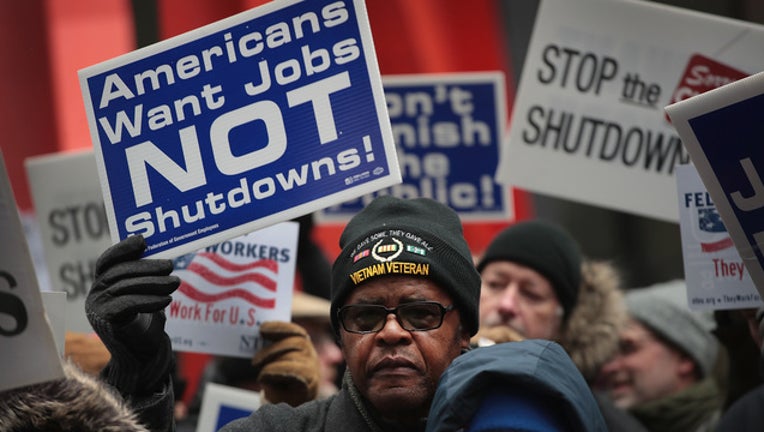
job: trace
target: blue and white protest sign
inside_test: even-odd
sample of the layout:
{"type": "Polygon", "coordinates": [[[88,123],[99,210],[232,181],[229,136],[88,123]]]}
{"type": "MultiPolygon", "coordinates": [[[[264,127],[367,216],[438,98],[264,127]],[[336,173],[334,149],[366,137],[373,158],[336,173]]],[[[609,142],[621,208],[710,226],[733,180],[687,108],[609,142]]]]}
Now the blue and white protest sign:
{"type": "Polygon", "coordinates": [[[504,75],[500,72],[471,72],[466,73],[383,76],[384,91],[403,178],[401,184],[326,209],[318,214],[320,221],[348,220],[380,193],[406,198],[428,197],[450,206],[465,220],[479,221],[506,220],[514,218],[514,208],[508,188],[495,182],[494,177],[498,166],[500,146],[506,129],[506,99],[504,87],[504,75]]]}
{"type": "Polygon", "coordinates": [[[713,200],[704,185],[693,164],[677,165],[676,171],[683,259],[687,301],[688,306],[694,310],[716,310],[750,308],[756,308],[763,305],[759,294],[738,252],[713,200]]]}
{"type": "Polygon", "coordinates": [[[98,165],[113,242],[134,234],[143,234],[148,244],[147,255],[170,258],[399,183],[400,173],[366,12],[363,0],[311,1],[279,0],[79,71],[79,77],[98,165]]]}
{"type": "Polygon", "coordinates": [[[196,432],[217,432],[226,424],[236,419],[248,416],[254,411],[261,406],[262,402],[259,392],[209,382],[205,384],[202,402],[197,423],[196,432]]]}
{"type": "Polygon", "coordinates": [[[764,139],[764,123],[761,119],[761,114],[764,110],[764,73],[759,73],[700,95],[670,105],[665,108],[690,155],[733,240],[735,246],[760,294],[764,292],[764,250],[764,184],[761,173],[764,162],[764,148],[761,144],[764,139]]]}

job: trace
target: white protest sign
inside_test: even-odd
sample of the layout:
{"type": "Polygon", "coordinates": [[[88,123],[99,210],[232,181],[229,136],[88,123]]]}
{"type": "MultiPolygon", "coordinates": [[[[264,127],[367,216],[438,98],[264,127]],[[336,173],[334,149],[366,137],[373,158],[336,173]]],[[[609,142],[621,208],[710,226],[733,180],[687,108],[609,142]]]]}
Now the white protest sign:
{"type": "Polygon", "coordinates": [[[688,164],[675,166],[676,172],[684,269],[688,306],[694,310],[712,310],[756,308],[764,305],[740,257],[715,205],[694,166],[688,164]]]}
{"type": "Polygon", "coordinates": [[[181,278],[181,285],[173,295],[173,300],[166,310],[167,321],[166,328],[171,339],[174,350],[208,353],[238,357],[251,357],[262,345],[263,341],[259,336],[259,327],[262,322],[271,320],[290,321],[297,252],[298,222],[283,222],[246,235],[208,247],[195,253],[187,254],[175,259],[175,274],[181,278]]]}
{"type": "Polygon", "coordinates": [[[93,281],[96,260],[111,244],[95,157],[92,151],[81,151],[40,156],[27,159],[25,164],[36,215],[40,228],[45,258],[52,290],[66,292],[67,310],[66,329],[75,332],[92,332],[91,327],[85,315],[85,300],[93,281]]]}
{"type": "Polygon", "coordinates": [[[614,0],[541,0],[514,106],[508,140],[496,179],[534,192],[672,222],[678,222],[674,165],[690,161],[688,155],[662,108],[670,103],[730,82],[764,69],[764,56],[760,55],[764,40],[764,26],[738,21],[649,2],[614,0]]]}
{"type": "Polygon", "coordinates": [[[197,423],[196,432],[216,432],[229,422],[239,418],[248,416],[260,407],[261,403],[260,394],[256,392],[214,383],[206,383],[204,389],[204,393],[200,410],[199,418],[197,423]]]}
{"type": "Polygon", "coordinates": [[[145,256],[174,257],[287,220],[399,183],[401,179],[365,6],[363,0],[311,1],[277,0],[78,72],[99,171],[113,242],[140,233],[148,243],[145,256]]]}
{"type": "Polygon", "coordinates": [[[508,221],[514,218],[514,206],[509,188],[495,182],[494,177],[498,166],[501,143],[506,137],[506,98],[504,82],[505,78],[503,72],[463,72],[455,73],[402,75],[383,76],[384,91],[403,176],[402,183],[317,212],[320,221],[348,220],[379,195],[391,195],[402,198],[432,198],[454,209],[464,221],[508,221]]]}
{"type": "Polygon", "coordinates": [[[752,76],[680,102],[669,105],[665,109],[682,139],[703,182],[715,204],[739,254],[759,293],[764,293],[764,184],[761,173],[764,162],[764,146],[760,145],[764,137],[764,123],[761,118],[764,111],[764,72],[752,76]]]}
{"type": "Polygon", "coordinates": [[[61,378],[64,374],[49,323],[46,318],[33,264],[22,226],[2,153],[0,153],[0,239],[0,320],[0,362],[4,371],[0,376],[0,391],[61,378]]]}
{"type": "Polygon", "coordinates": [[[66,292],[48,291],[41,291],[41,296],[45,312],[48,319],[59,355],[63,358],[65,350],[66,318],[67,313],[66,292]]]}

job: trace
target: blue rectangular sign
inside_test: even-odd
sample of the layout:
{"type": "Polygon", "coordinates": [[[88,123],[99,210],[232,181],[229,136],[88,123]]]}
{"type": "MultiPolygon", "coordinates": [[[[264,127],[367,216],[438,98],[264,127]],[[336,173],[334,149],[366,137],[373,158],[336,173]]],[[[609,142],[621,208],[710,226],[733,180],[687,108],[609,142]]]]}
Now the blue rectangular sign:
{"type": "Polygon", "coordinates": [[[666,110],[680,135],[710,195],[716,204],[723,221],[731,235],[738,252],[760,293],[764,293],[764,183],[761,174],[764,170],[764,148],[761,144],[764,137],[764,124],[761,120],[761,114],[764,110],[764,73],[760,73],[703,94],[669,106],[666,110]]]}
{"type": "Polygon", "coordinates": [[[499,220],[506,221],[514,216],[513,205],[508,188],[495,182],[494,177],[498,166],[500,146],[505,130],[506,114],[504,75],[500,72],[434,74],[390,76],[383,77],[384,92],[403,178],[402,183],[321,211],[318,215],[322,221],[344,220],[353,216],[377,195],[388,194],[404,198],[423,197],[433,198],[453,208],[464,220],[481,221],[499,220]]]}
{"type": "Polygon", "coordinates": [[[360,0],[336,1],[276,1],[80,71],[79,76],[114,242],[141,233],[149,244],[146,256],[173,257],[400,182],[400,174],[364,3],[360,0]]]}

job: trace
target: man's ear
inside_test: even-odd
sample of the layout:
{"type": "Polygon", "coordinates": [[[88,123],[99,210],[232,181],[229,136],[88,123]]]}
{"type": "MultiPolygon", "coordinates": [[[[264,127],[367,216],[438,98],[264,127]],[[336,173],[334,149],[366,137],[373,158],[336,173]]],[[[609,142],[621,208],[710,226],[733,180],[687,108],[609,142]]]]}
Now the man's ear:
{"type": "Polygon", "coordinates": [[[470,347],[470,336],[469,331],[468,331],[462,326],[460,326],[460,347],[462,351],[468,350],[470,347]]]}
{"type": "Polygon", "coordinates": [[[694,361],[687,355],[682,353],[679,358],[679,362],[677,368],[678,373],[682,376],[691,377],[700,376],[698,368],[694,361]]]}

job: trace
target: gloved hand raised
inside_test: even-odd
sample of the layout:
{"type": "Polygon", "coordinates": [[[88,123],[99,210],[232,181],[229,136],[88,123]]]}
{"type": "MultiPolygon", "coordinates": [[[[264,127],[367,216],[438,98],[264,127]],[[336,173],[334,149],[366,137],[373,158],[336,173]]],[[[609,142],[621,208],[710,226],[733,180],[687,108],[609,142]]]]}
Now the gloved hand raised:
{"type": "Polygon", "coordinates": [[[256,353],[252,363],[266,399],[271,403],[285,402],[293,407],[316,398],[319,384],[319,365],[316,351],[306,331],[300,326],[291,322],[272,321],[261,324],[260,333],[264,340],[271,343],[256,353]]]}
{"type": "Polygon", "coordinates": [[[170,376],[173,359],[171,344],[164,328],[166,318],[163,310],[171,301],[171,294],[180,284],[179,277],[169,275],[173,269],[172,261],[161,259],[140,259],[146,246],[143,236],[131,236],[107,249],[96,262],[95,280],[86,300],[85,308],[89,322],[111,353],[112,358],[103,373],[108,381],[124,394],[148,394],[160,390],[170,376]]]}

